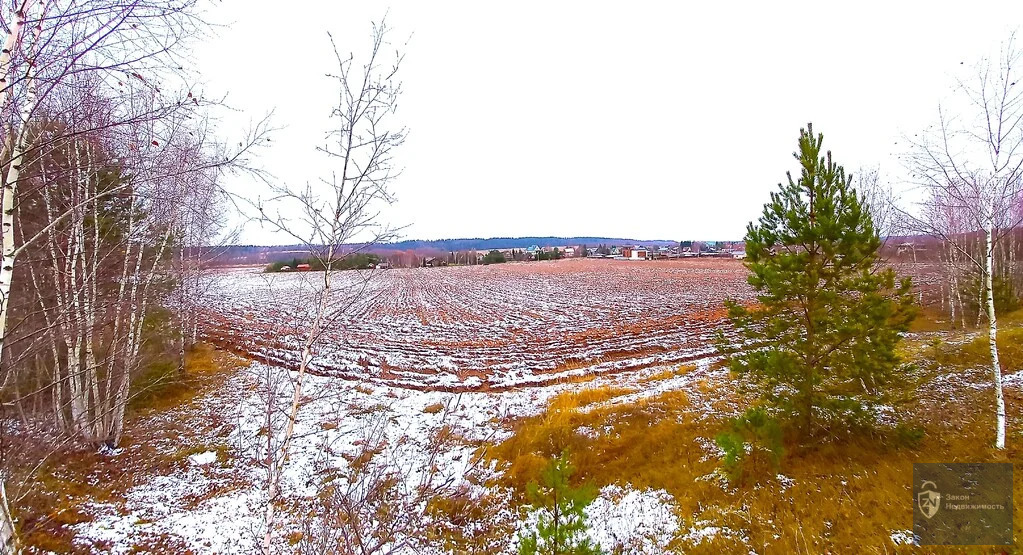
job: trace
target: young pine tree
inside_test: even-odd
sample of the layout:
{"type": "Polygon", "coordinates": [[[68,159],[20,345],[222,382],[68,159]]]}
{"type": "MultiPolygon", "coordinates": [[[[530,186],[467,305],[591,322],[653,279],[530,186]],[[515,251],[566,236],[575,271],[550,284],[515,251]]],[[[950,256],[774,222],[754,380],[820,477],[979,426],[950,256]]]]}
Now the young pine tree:
{"type": "Polygon", "coordinates": [[[599,544],[594,544],[585,534],[587,527],[584,509],[596,498],[597,492],[591,487],[573,488],[568,481],[573,471],[566,453],[562,453],[558,458],[552,460],[541,474],[541,483],[531,482],[527,485],[527,497],[537,514],[536,529],[522,532],[519,536],[519,555],[598,555],[602,552],[599,544]]]}
{"type": "Polygon", "coordinates": [[[729,357],[732,370],[753,379],[767,404],[800,439],[810,438],[836,424],[869,423],[875,406],[888,400],[900,380],[900,363],[894,349],[916,312],[908,278],[897,284],[893,269],[878,267],[878,251],[881,243],[863,199],[853,189],[843,168],[832,161],[831,153],[821,156],[822,135],[814,136],[810,125],[800,133],[799,151],[794,154],[802,170],[797,181],[788,173],[788,182],[772,193],[758,224],[749,223],[745,240],[750,283],[756,292],[758,303],[750,307],[728,302],[729,318],[745,342],[745,350],[729,357]]]}

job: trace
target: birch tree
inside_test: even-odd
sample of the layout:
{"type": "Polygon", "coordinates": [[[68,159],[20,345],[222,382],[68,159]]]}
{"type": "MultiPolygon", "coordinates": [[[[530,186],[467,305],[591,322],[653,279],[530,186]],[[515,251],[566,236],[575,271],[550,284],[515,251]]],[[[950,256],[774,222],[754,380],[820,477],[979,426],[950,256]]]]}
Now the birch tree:
{"type": "MultiPolygon", "coordinates": [[[[371,47],[365,61],[358,65],[353,54],[343,55],[329,34],[337,65],[336,72],[326,75],[336,86],[337,102],[330,114],[331,127],[318,150],[331,161],[334,170],[330,175],[304,187],[274,186],[271,198],[257,203],[259,221],[301,243],[322,270],[309,284],[310,311],[301,334],[300,355],[296,371],[290,374],[291,401],[284,411],[287,417],[279,429],[267,431],[268,438],[276,434],[277,442],[268,440],[262,457],[266,475],[266,501],[262,547],[264,554],[272,551],[279,518],[277,508],[282,496],[282,475],[291,449],[303,396],[303,381],[314,359],[317,343],[364,291],[366,280],[358,280],[339,292],[336,274],[341,260],[393,235],[394,230],[379,221],[380,207],[395,202],[390,187],[400,172],[395,165],[394,154],[406,137],[406,129],[391,122],[402,90],[397,75],[404,55],[398,50],[390,58],[389,29],[385,21],[373,25],[371,47]],[[357,239],[362,247],[350,247],[357,239]]],[[[268,412],[267,424],[274,423],[268,412]]]]}
{"type": "Polygon", "coordinates": [[[986,318],[996,415],[995,428],[995,447],[1004,449],[1006,417],[997,339],[998,333],[993,281],[996,250],[1020,224],[1018,206],[1023,189],[1023,83],[1018,82],[1021,53],[1011,36],[996,58],[981,60],[972,76],[959,80],[954,106],[961,109],[951,110],[946,106],[939,107],[937,124],[926,130],[914,144],[910,163],[913,173],[931,193],[924,202],[922,213],[947,217],[911,217],[916,229],[941,238],[979,276],[982,304],[986,318]],[[965,248],[956,232],[964,228],[979,239],[979,249],[965,248]]]}
{"type": "MultiPolygon", "coordinates": [[[[55,375],[43,386],[53,393],[54,422],[88,442],[116,443],[121,433],[132,360],[137,360],[138,338],[149,297],[146,291],[158,272],[149,238],[170,239],[151,218],[129,220],[124,257],[121,305],[133,308],[125,313],[119,332],[132,339],[116,347],[123,369],[104,375],[94,342],[101,322],[99,276],[104,254],[120,250],[101,248],[96,227],[89,224],[107,201],[127,195],[132,211],[147,200],[141,194],[172,177],[182,178],[202,168],[152,163],[164,151],[170,137],[185,127],[167,125],[167,121],[185,122],[209,104],[188,85],[187,42],[203,24],[196,11],[196,0],[15,0],[0,7],[5,49],[0,54],[0,180],[2,187],[0,223],[0,363],[4,364],[0,390],[6,393],[17,380],[18,361],[10,352],[12,302],[17,295],[37,295],[43,282],[45,268],[22,267],[18,261],[53,248],[54,280],[71,288],[60,290],[60,304],[50,306],[48,327],[59,337],[57,358],[71,366],[50,366],[55,375]],[[19,221],[24,201],[33,196],[48,206],[45,224],[27,233],[19,221]],[[131,170],[132,177],[103,185],[107,168],[98,167],[103,160],[131,170]],[[124,140],[133,130],[148,129],[146,142],[124,140]],[[95,106],[94,99],[103,99],[104,109],[85,118],[81,112],[95,106]],[[55,174],[54,155],[68,155],[55,174]],[[28,280],[34,271],[32,286],[16,287],[18,278],[28,280]]],[[[0,551],[17,549],[5,485],[0,482],[0,551]]],[[[206,168],[222,168],[236,164],[252,142],[245,142],[234,155],[218,149],[206,168]]]]}

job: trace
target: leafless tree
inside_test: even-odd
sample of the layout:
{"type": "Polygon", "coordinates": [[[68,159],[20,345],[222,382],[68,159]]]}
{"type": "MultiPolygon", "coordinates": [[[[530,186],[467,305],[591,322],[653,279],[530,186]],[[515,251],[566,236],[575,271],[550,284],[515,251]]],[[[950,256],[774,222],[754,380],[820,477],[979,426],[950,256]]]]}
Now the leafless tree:
{"type": "Polygon", "coordinates": [[[898,233],[899,227],[899,221],[896,201],[896,195],[891,185],[882,180],[879,168],[863,167],[855,176],[855,187],[862,196],[870,212],[876,229],[884,241],[898,233]]]}
{"type": "Polygon", "coordinates": [[[1001,50],[998,60],[982,60],[972,78],[960,80],[958,89],[965,103],[960,113],[941,106],[937,125],[929,129],[914,143],[910,163],[913,173],[930,192],[919,214],[906,215],[918,230],[940,238],[979,276],[986,314],[996,409],[996,448],[1005,447],[1005,408],[997,343],[997,318],[995,307],[993,279],[996,249],[1020,224],[1019,204],[1023,189],[1023,83],[1017,82],[1021,53],[1015,45],[1014,37],[1010,37],[1001,50]],[[980,236],[979,249],[965,248],[962,243],[962,230],[980,236]]]}
{"type": "Polygon", "coordinates": [[[393,157],[397,148],[404,142],[406,130],[391,123],[401,91],[397,76],[403,57],[399,50],[387,61],[389,26],[383,21],[373,25],[371,47],[367,60],[361,65],[355,65],[354,55],[342,55],[331,35],[338,67],[337,73],[327,75],[337,86],[338,100],[329,117],[334,127],[326,136],[326,143],[317,149],[333,162],[336,169],[329,177],[301,188],[274,185],[272,197],[257,204],[260,222],[302,243],[319,270],[312,296],[311,313],[303,330],[297,371],[291,374],[292,399],[282,429],[267,431],[271,435],[279,433],[279,442],[268,444],[265,456],[267,502],[265,518],[265,534],[262,545],[264,553],[271,553],[279,517],[277,507],[281,500],[281,477],[289,455],[303,397],[303,381],[313,360],[316,346],[323,336],[346,311],[362,290],[359,284],[348,285],[345,291],[337,291],[336,274],[344,258],[393,236],[394,230],[378,222],[379,208],[394,201],[390,186],[399,173],[393,157]],[[353,248],[355,240],[362,246],[353,248]]]}
{"type": "MultiPolygon", "coordinates": [[[[0,237],[0,361],[4,366],[0,391],[22,409],[18,386],[23,353],[45,358],[46,352],[55,355],[50,363],[35,366],[50,375],[36,389],[52,392],[54,423],[87,442],[116,443],[121,434],[131,372],[137,365],[140,334],[162,257],[174,239],[172,221],[181,208],[170,195],[200,172],[215,173],[238,163],[266,129],[258,129],[232,153],[195,137],[195,122],[209,103],[189,85],[187,42],[203,28],[194,0],[15,0],[0,7],[5,48],[0,54],[0,179],[2,186],[0,237]],[[14,304],[35,306],[44,321],[39,334],[21,334],[34,345],[11,354],[13,296],[22,295],[14,304]],[[129,218],[126,233],[119,241],[101,235],[98,217],[111,203],[126,202],[131,213],[144,207],[146,216],[129,218]],[[100,274],[122,262],[121,289],[112,293],[101,291],[100,274]],[[44,222],[28,230],[20,221],[33,201],[44,222]],[[173,157],[186,144],[197,147],[202,159],[173,157]],[[100,352],[95,343],[105,336],[116,342],[100,352]],[[22,258],[50,263],[18,265],[22,258]],[[18,279],[26,280],[25,287],[14,287],[18,279]]],[[[0,480],[0,552],[18,549],[4,483],[0,480]]]]}

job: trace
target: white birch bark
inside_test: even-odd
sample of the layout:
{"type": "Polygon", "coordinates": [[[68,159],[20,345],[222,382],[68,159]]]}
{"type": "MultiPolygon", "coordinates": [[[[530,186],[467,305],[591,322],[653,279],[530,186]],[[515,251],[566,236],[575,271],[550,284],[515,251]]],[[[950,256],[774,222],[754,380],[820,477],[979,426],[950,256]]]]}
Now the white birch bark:
{"type": "MultiPolygon", "coordinates": [[[[1019,85],[1018,70],[1023,54],[1015,45],[1015,37],[1011,36],[1002,46],[998,56],[986,58],[974,68],[975,75],[959,80],[960,98],[949,101],[960,108],[948,112],[939,106],[939,124],[921,134],[922,139],[913,139],[915,152],[913,163],[915,175],[934,192],[933,221],[925,223],[919,228],[948,242],[979,283],[977,294],[977,326],[986,316],[996,410],[996,447],[1004,449],[1006,417],[997,340],[997,318],[993,288],[996,268],[1000,279],[1012,279],[1005,273],[1013,271],[1012,234],[1023,221],[1017,205],[1023,194],[1023,92],[1019,85]],[[1004,252],[1007,233],[1009,253],[1004,252]]],[[[965,315],[960,304],[960,318],[967,319],[965,315]]]]}
{"type": "MultiPolygon", "coordinates": [[[[280,449],[268,449],[268,471],[272,473],[268,485],[268,499],[265,517],[266,528],[263,546],[263,554],[271,553],[273,542],[273,533],[276,526],[276,504],[280,495],[280,482],[282,466],[288,458],[302,396],[303,379],[312,360],[312,350],[322,330],[324,320],[329,303],[331,288],[332,271],[328,267],[324,272],[324,284],[316,310],[314,321],[303,345],[299,369],[293,382],[294,390],[285,431],[280,449]]],[[[332,248],[327,259],[333,260],[332,248]]]]}
{"type": "Polygon", "coordinates": [[[6,555],[19,552],[16,532],[12,515],[9,508],[9,504],[4,480],[0,480],[0,554],[6,555]]]}
{"type": "Polygon", "coordinates": [[[14,18],[14,22],[6,36],[3,49],[0,53],[0,88],[3,92],[3,96],[0,100],[0,105],[6,108],[13,96],[13,87],[10,86],[9,77],[11,72],[12,58],[13,52],[15,48],[20,40],[26,21],[26,14],[31,9],[33,2],[25,0],[15,9],[14,18]]]}
{"type": "MultiPolygon", "coordinates": [[[[109,430],[105,427],[102,409],[104,399],[100,398],[98,367],[94,346],[96,341],[95,331],[96,325],[96,310],[98,301],[98,279],[100,250],[99,223],[99,202],[93,200],[92,205],[93,217],[91,243],[91,255],[83,258],[84,279],[82,288],[83,294],[83,313],[81,318],[85,348],[85,373],[88,378],[89,390],[92,396],[90,405],[93,412],[93,438],[104,438],[109,430]]],[[[92,147],[87,139],[85,143],[85,154],[84,189],[86,198],[95,198],[97,187],[93,166],[92,147]]],[[[81,232],[81,240],[84,247],[88,246],[85,236],[83,208],[83,216],[81,232]]]]}
{"type": "MultiPolygon", "coordinates": [[[[30,66],[27,74],[28,82],[28,93],[22,111],[8,171],[3,183],[0,222],[0,290],[0,361],[2,357],[5,339],[10,295],[15,261],[14,220],[15,201],[20,174],[29,145],[28,121],[35,110],[37,101],[37,86],[34,80],[33,71],[30,66]]],[[[12,51],[20,37],[26,18],[27,3],[23,3],[16,16],[16,20],[6,39],[4,51],[0,55],[1,84],[7,89],[4,100],[4,105],[11,96],[8,80],[10,73],[12,51]]],[[[18,551],[17,535],[9,505],[4,480],[0,477],[0,553],[12,553],[18,551]]],[[[39,39],[37,30],[34,39],[39,39]]]]}
{"type": "MultiPolygon", "coordinates": [[[[124,256],[122,264],[122,270],[116,299],[114,304],[115,310],[112,333],[108,350],[111,354],[117,353],[121,346],[121,329],[123,325],[126,302],[126,295],[128,291],[127,286],[132,257],[132,239],[135,228],[135,210],[129,210],[129,215],[124,256]]],[[[104,415],[112,415],[114,409],[113,404],[114,390],[112,386],[117,368],[118,356],[108,356],[104,389],[104,402],[102,408],[104,415]]],[[[121,387],[119,383],[116,391],[120,391],[121,387]]],[[[140,254],[143,248],[139,246],[140,254]]],[[[136,275],[138,269],[136,264],[136,275]]]]}
{"type": "Polygon", "coordinates": [[[1002,385],[1002,378],[997,346],[997,326],[993,290],[993,223],[989,218],[985,231],[986,254],[985,261],[986,268],[984,289],[986,294],[986,309],[988,320],[988,336],[996,401],[996,448],[1005,449],[1005,434],[1006,416],[1002,385]]]}
{"type": "MultiPolygon", "coordinates": [[[[2,192],[2,215],[0,215],[0,233],[2,233],[2,245],[0,245],[0,358],[3,351],[8,313],[9,301],[15,261],[14,210],[22,167],[25,162],[25,156],[30,144],[28,122],[37,105],[36,86],[34,81],[29,86],[29,93],[21,112],[21,122],[19,126],[9,169],[5,177],[2,192]]],[[[30,72],[29,79],[33,80],[30,72]]]]}
{"type": "Polygon", "coordinates": [[[150,298],[149,293],[153,280],[157,273],[159,263],[167,249],[172,233],[167,230],[153,260],[148,275],[142,276],[138,270],[141,266],[144,249],[139,248],[139,255],[134,282],[143,281],[143,285],[136,301],[135,290],[132,295],[132,310],[129,326],[129,341],[122,371],[118,390],[113,402],[110,428],[111,432],[109,442],[111,446],[119,444],[124,428],[124,419],[132,372],[138,365],[144,320],[146,315],[150,298]]]}

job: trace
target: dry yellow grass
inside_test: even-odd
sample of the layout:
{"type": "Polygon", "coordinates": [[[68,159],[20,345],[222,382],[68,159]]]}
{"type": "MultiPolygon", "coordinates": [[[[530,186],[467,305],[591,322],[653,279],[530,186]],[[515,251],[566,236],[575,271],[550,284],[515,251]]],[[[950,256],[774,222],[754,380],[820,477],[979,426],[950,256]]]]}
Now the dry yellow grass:
{"type": "Polygon", "coordinates": [[[549,406],[550,410],[561,411],[570,410],[605,401],[635,392],[634,389],[607,385],[602,387],[587,388],[575,391],[571,390],[558,394],[549,401],[549,406]]]}
{"type": "Polygon", "coordinates": [[[423,410],[424,413],[431,414],[435,414],[441,412],[446,407],[441,403],[436,403],[425,407],[423,410]]]}
{"type": "Polygon", "coordinates": [[[682,364],[675,368],[669,368],[642,378],[637,381],[642,384],[649,383],[671,379],[688,373],[696,369],[696,366],[691,364],[682,364]]]}
{"type": "MultiPolygon", "coordinates": [[[[671,392],[630,405],[609,405],[582,412],[574,401],[594,394],[559,394],[544,413],[518,422],[513,437],[489,448],[488,454],[504,471],[502,482],[521,494],[527,481],[534,480],[548,459],[567,449],[580,479],[599,487],[614,483],[662,489],[674,495],[682,532],[714,525],[735,532],[719,534],[698,544],[676,539],[673,547],[688,553],[762,552],[766,553],[917,553],[919,548],[892,543],[891,532],[912,529],[912,471],[914,462],[1023,462],[1023,436],[1018,415],[1023,407],[1023,396],[1017,388],[1005,390],[1010,420],[1008,450],[992,449],[994,417],[991,389],[923,387],[916,402],[901,410],[907,425],[921,427],[926,435],[915,448],[902,443],[894,431],[855,435],[841,442],[823,442],[803,449],[792,445],[778,472],[786,476],[783,481],[770,472],[761,476],[756,486],[736,488],[719,479],[717,457],[708,449],[729,415],[723,410],[706,411],[706,400],[716,407],[732,406],[739,400],[718,382],[697,382],[692,393],[705,401],[694,406],[684,392],[671,392]]],[[[1006,367],[1023,360],[1023,329],[1002,330],[1006,367]]],[[[947,357],[982,364],[986,345],[981,339],[958,346],[947,357]]],[[[1023,499],[1023,472],[1014,474],[1014,499],[1023,499]]],[[[1015,511],[1015,537],[1023,537],[1023,515],[1015,511]]],[[[927,548],[927,553],[961,553],[963,548],[927,548]]],[[[1002,548],[976,547],[966,553],[1002,553],[1002,548]]],[[[915,355],[925,358],[930,351],[922,348],[915,355]]]]}
{"type": "Polygon", "coordinates": [[[247,360],[204,343],[200,343],[186,353],[185,360],[184,373],[179,372],[172,360],[154,364],[147,372],[135,379],[130,406],[133,412],[162,411],[191,402],[199,390],[211,388],[220,382],[233,371],[248,364],[247,360]]]}

